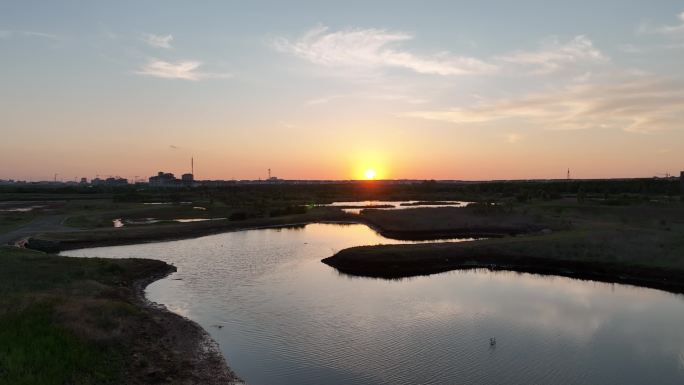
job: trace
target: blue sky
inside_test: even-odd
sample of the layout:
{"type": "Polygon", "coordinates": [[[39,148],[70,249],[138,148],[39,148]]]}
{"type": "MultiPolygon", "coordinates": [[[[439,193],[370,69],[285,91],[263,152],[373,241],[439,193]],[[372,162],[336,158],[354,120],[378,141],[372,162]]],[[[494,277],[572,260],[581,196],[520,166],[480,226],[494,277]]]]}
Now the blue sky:
{"type": "Polygon", "coordinates": [[[110,174],[148,176],[160,169],[184,173],[189,156],[197,157],[200,178],[259,178],[270,166],[281,178],[355,178],[367,168],[376,168],[380,177],[481,179],[562,177],[569,166],[578,177],[647,176],[684,169],[680,148],[684,140],[684,4],[680,1],[573,1],[464,2],[450,1],[243,2],[231,1],[195,2],[149,1],[137,2],[14,2],[0,3],[0,131],[0,178],[47,179],[57,172],[65,178],[110,174]]]}

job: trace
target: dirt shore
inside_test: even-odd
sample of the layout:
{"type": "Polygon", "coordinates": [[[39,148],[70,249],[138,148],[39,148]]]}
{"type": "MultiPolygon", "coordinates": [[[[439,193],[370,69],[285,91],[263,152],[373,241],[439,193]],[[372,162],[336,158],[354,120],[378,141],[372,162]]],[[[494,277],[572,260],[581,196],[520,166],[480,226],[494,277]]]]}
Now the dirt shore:
{"type": "Polygon", "coordinates": [[[132,349],[132,358],[127,366],[125,376],[129,384],[172,384],[193,385],[197,384],[218,385],[244,384],[228,366],[217,344],[204,329],[193,321],[167,310],[164,306],[147,300],[144,295],[145,287],[156,280],[162,279],[176,270],[170,265],[166,270],[157,272],[146,278],[135,282],[133,286],[133,302],[143,309],[145,321],[137,324],[135,332],[138,336],[132,349]]]}
{"type": "Polygon", "coordinates": [[[13,247],[0,247],[0,322],[3,326],[2,368],[0,375],[0,384],[115,384],[138,385],[148,384],[195,385],[242,384],[239,378],[230,370],[217,345],[198,324],[145,299],[144,293],[147,285],[176,271],[175,267],[159,260],[129,258],[115,259],[64,257],[13,247]]]}

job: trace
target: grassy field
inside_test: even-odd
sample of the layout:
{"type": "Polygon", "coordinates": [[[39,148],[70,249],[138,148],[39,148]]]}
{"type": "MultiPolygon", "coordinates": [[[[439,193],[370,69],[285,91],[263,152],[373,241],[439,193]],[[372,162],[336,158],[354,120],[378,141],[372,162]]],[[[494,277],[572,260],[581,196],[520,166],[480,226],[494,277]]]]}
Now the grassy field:
{"type": "Polygon", "coordinates": [[[2,247],[0,251],[0,371],[0,385],[36,384],[120,384],[127,370],[125,357],[129,353],[135,324],[140,321],[141,312],[130,300],[130,287],[134,281],[170,269],[165,263],[151,260],[124,260],[80,259],[51,256],[33,251],[2,247]]]}
{"type": "Polygon", "coordinates": [[[29,223],[30,221],[34,219],[34,216],[30,214],[20,213],[12,213],[8,214],[0,215],[0,233],[9,232],[29,223]]]}
{"type": "Polygon", "coordinates": [[[0,201],[0,234],[10,232],[27,224],[37,218],[52,214],[64,204],[48,201],[36,202],[26,201],[4,202],[0,201]]]}
{"type": "MultiPolygon", "coordinates": [[[[190,196],[195,201],[179,201],[177,196],[173,201],[165,194],[145,196],[149,202],[131,202],[102,195],[100,199],[90,196],[80,196],[69,198],[55,194],[54,199],[41,201],[35,198],[45,198],[45,194],[30,194],[24,196],[25,200],[0,201],[0,244],[11,243],[40,234],[49,233],[48,239],[70,240],[81,239],[88,241],[88,245],[101,241],[105,244],[116,244],[195,236],[251,226],[262,226],[271,223],[278,224],[313,217],[325,220],[320,214],[323,209],[308,210],[308,206],[285,199],[276,198],[226,203],[228,199],[216,199],[198,194],[190,196]],[[126,228],[118,229],[114,228],[114,220],[120,220],[126,228]],[[30,212],[15,211],[30,206],[34,207],[30,212]],[[180,223],[185,220],[205,222],[180,223]]],[[[57,251],[55,248],[35,247],[45,251],[57,251]]],[[[334,218],[341,217],[340,213],[335,213],[334,218]]]]}
{"type": "MultiPolygon", "coordinates": [[[[184,219],[235,218],[236,213],[243,213],[245,217],[257,217],[256,213],[246,214],[247,209],[236,206],[229,206],[221,202],[213,202],[209,200],[201,200],[190,202],[177,203],[163,202],[152,202],[162,204],[153,204],[137,202],[117,202],[106,199],[101,200],[71,201],[64,205],[61,212],[69,215],[64,224],[72,227],[81,229],[108,228],[113,227],[113,220],[117,219],[130,220],[134,221],[151,218],[164,222],[169,222],[178,219],[184,219]]],[[[278,206],[269,210],[274,210],[282,207],[278,206]]],[[[266,212],[264,216],[270,213],[266,212]]]]}
{"type": "Polygon", "coordinates": [[[496,204],[479,203],[463,207],[415,208],[403,210],[380,210],[366,209],[361,212],[361,219],[377,228],[385,235],[393,238],[406,239],[421,239],[442,238],[452,236],[461,236],[495,235],[527,233],[547,229],[566,229],[568,224],[559,219],[537,213],[524,212],[520,207],[504,204],[496,204]]]}
{"type": "Polygon", "coordinates": [[[339,210],[326,208],[314,208],[302,214],[283,215],[275,217],[255,218],[240,220],[222,220],[186,223],[155,224],[115,228],[111,227],[65,232],[55,232],[39,234],[31,238],[28,247],[50,252],[69,249],[102,245],[115,245],[145,242],[149,241],[187,238],[243,229],[279,226],[295,224],[331,221],[353,221],[355,217],[339,210]]]}

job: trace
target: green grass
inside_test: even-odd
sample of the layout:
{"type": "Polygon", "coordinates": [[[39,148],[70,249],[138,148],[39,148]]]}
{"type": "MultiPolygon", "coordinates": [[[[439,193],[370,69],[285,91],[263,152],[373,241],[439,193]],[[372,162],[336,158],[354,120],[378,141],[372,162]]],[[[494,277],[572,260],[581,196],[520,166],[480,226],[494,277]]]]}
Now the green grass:
{"type": "Polygon", "coordinates": [[[134,336],[129,332],[139,320],[140,309],[130,301],[129,288],[132,282],[164,269],[167,265],[158,261],[134,259],[120,260],[68,258],[20,249],[0,247],[0,385],[118,384],[122,382],[127,351],[134,336]]]}
{"type": "Polygon", "coordinates": [[[120,364],[120,353],[116,347],[93,343],[86,341],[60,325],[56,318],[54,307],[48,303],[39,303],[17,312],[0,315],[0,385],[16,385],[111,384],[119,383],[121,379],[120,364]]]}
{"type": "MultiPolygon", "coordinates": [[[[135,259],[124,259],[118,260],[94,258],[73,258],[56,256],[28,250],[5,247],[0,247],[0,295],[33,293],[47,290],[64,289],[77,290],[85,282],[94,281],[107,285],[122,285],[144,277],[164,264],[158,261],[135,259]]],[[[89,288],[84,290],[93,290],[89,288]]]]}

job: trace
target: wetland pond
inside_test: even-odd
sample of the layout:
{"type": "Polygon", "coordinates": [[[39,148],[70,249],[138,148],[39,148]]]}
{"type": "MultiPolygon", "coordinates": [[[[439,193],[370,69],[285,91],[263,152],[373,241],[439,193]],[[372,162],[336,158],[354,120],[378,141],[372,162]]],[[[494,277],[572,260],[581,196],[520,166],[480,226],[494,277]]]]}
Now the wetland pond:
{"type": "Polygon", "coordinates": [[[656,290],[558,277],[483,270],[458,271],[398,280],[371,279],[346,276],[319,261],[351,246],[404,242],[384,238],[364,225],[312,224],[298,227],[231,232],[186,240],[73,250],[62,253],[71,256],[119,258],[137,257],[163,260],[176,266],[179,271],[146,287],[146,296],[151,300],[201,324],[219,344],[231,368],[250,385],[355,384],[684,384],[684,297],[656,290]]]}

